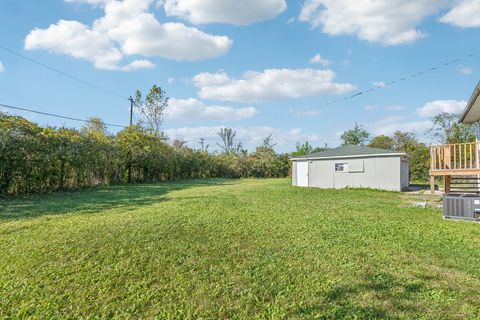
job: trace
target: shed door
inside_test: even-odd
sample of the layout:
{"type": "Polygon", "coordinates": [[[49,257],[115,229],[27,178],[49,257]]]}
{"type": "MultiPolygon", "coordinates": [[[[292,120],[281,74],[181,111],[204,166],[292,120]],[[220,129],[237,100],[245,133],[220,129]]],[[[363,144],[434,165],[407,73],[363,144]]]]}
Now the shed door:
{"type": "Polygon", "coordinates": [[[308,162],[306,161],[302,161],[304,162],[297,162],[296,165],[297,173],[296,171],[297,177],[297,186],[306,187],[308,187],[308,162]]]}
{"type": "Polygon", "coordinates": [[[401,188],[404,189],[408,187],[409,185],[409,162],[405,160],[401,160],[401,188]]]}

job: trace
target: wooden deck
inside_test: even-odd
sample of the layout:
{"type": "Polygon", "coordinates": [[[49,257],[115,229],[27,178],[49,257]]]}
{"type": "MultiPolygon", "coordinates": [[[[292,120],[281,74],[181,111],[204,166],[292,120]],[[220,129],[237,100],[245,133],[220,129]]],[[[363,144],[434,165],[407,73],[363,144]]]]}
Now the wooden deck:
{"type": "Polygon", "coordinates": [[[480,190],[478,180],[476,184],[473,180],[465,182],[458,182],[458,179],[465,177],[469,177],[472,179],[477,179],[480,175],[479,150],[480,142],[472,142],[468,143],[451,144],[432,146],[430,149],[430,181],[432,193],[433,194],[435,186],[435,177],[442,176],[444,177],[444,183],[445,193],[451,192],[452,179],[454,179],[454,184],[458,184],[462,185],[469,184],[472,186],[464,186],[465,192],[477,192],[480,190]]]}
{"type": "Polygon", "coordinates": [[[460,169],[456,169],[454,170],[430,170],[429,172],[430,176],[465,176],[476,175],[480,175],[480,169],[466,169],[464,170],[460,169]]]}
{"type": "Polygon", "coordinates": [[[480,142],[473,142],[469,143],[451,144],[432,146],[430,152],[431,159],[430,172],[430,176],[455,176],[476,175],[480,174],[480,168],[478,152],[480,142]]]}

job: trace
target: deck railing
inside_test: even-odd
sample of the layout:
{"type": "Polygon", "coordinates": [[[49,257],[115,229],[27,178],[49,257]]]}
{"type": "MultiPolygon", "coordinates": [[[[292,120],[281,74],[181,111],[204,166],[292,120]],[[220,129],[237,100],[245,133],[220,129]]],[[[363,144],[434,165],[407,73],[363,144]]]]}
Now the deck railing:
{"type": "Polygon", "coordinates": [[[468,143],[451,144],[432,146],[430,150],[431,161],[431,173],[440,173],[444,172],[446,173],[465,172],[465,174],[473,173],[471,172],[480,169],[479,160],[479,146],[480,142],[472,142],[468,143]]]}

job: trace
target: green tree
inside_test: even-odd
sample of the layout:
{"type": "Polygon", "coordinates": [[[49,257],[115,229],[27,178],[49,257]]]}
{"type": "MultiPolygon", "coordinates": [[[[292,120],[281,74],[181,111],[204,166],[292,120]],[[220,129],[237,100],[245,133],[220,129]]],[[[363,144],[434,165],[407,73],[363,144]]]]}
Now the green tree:
{"type": "Polygon", "coordinates": [[[86,124],[82,129],[83,132],[91,134],[101,135],[105,136],[108,134],[107,131],[106,125],[104,123],[101,118],[95,117],[91,117],[86,124]]]}
{"type": "Polygon", "coordinates": [[[429,180],[430,158],[430,150],[424,143],[418,143],[414,149],[410,151],[409,155],[411,156],[410,161],[410,180],[420,182],[425,182],[429,180]]]}
{"type": "Polygon", "coordinates": [[[475,141],[475,126],[472,124],[463,124],[458,122],[458,116],[453,114],[447,113],[440,113],[432,118],[433,125],[427,132],[436,142],[441,144],[470,142],[475,141]]]}
{"type": "Polygon", "coordinates": [[[307,155],[313,153],[314,147],[307,141],[303,143],[297,142],[296,144],[296,148],[295,152],[292,153],[293,156],[300,156],[307,155]]]}
{"type": "Polygon", "coordinates": [[[179,138],[177,138],[172,141],[172,145],[174,149],[182,149],[187,148],[187,141],[183,139],[179,138]]]}
{"type": "Polygon", "coordinates": [[[353,145],[363,145],[367,142],[370,135],[364,128],[356,123],[355,123],[354,127],[351,129],[344,132],[340,137],[342,141],[342,146],[353,145]]]}
{"type": "Polygon", "coordinates": [[[384,135],[380,135],[373,138],[368,145],[369,147],[376,148],[391,150],[395,149],[394,148],[394,141],[391,137],[384,135]]]}
{"type": "Polygon", "coordinates": [[[153,85],[149,92],[144,99],[141,91],[137,90],[135,96],[135,104],[138,109],[147,122],[149,128],[156,136],[160,137],[164,137],[162,132],[161,127],[164,121],[168,107],[169,99],[166,95],[166,92],[162,90],[160,86],[153,85]]]}
{"type": "Polygon", "coordinates": [[[297,142],[296,145],[296,150],[290,155],[295,156],[301,156],[306,155],[317,152],[320,152],[328,149],[328,147],[326,143],[324,147],[314,147],[307,141],[303,143],[297,142]]]}
{"type": "Polygon", "coordinates": [[[413,152],[418,145],[418,142],[414,132],[403,132],[396,130],[393,135],[394,147],[395,150],[409,154],[413,152]]]}
{"type": "Polygon", "coordinates": [[[401,152],[407,153],[410,157],[410,176],[411,180],[416,181],[428,181],[429,176],[430,158],[430,150],[424,143],[420,143],[416,137],[415,133],[411,132],[407,132],[395,131],[393,137],[394,145],[394,149],[401,152]]]}
{"type": "Polygon", "coordinates": [[[263,143],[262,145],[263,147],[273,149],[273,147],[277,144],[273,142],[272,134],[270,134],[263,139],[263,143]]]}
{"type": "Polygon", "coordinates": [[[223,154],[227,155],[231,155],[238,154],[242,151],[242,144],[235,141],[236,135],[236,131],[230,128],[221,128],[221,129],[217,134],[220,138],[221,139],[221,143],[217,143],[217,144],[220,148],[223,154]]]}

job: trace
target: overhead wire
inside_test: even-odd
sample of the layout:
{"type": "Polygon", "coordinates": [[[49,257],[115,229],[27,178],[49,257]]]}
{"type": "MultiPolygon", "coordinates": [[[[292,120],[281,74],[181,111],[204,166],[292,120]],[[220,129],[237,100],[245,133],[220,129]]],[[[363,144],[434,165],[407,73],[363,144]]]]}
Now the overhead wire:
{"type": "Polygon", "coordinates": [[[392,86],[401,82],[409,80],[437,70],[459,62],[463,60],[468,59],[476,55],[473,52],[463,57],[453,59],[446,62],[429,68],[409,75],[392,81],[388,82],[381,86],[375,86],[365,90],[357,92],[349,96],[333,100],[314,107],[297,110],[293,110],[281,116],[268,120],[261,122],[261,125],[263,125],[276,121],[288,118],[294,116],[299,113],[304,113],[318,110],[329,106],[335,104],[353,99],[359,96],[367,94],[377,90],[383,89],[392,86]]]}
{"type": "Polygon", "coordinates": [[[72,75],[59,69],[48,65],[44,63],[34,59],[26,56],[20,53],[0,45],[0,49],[4,50],[4,51],[21,58],[30,62],[36,64],[59,74],[63,76],[83,84],[84,85],[91,87],[104,92],[122,99],[129,99],[126,97],[109,89],[100,86],[72,75]]]}
{"type": "MultiPolygon", "coordinates": [[[[83,122],[86,123],[92,123],[95,121],[91,120],[78,118],[75,117],[65,116],[57,114],[40,111],[28,108],[9,105],[1,103],[0,102],[0,107],[17,110],[29,112],[58,118],[70,120],[83,122]]],[[[123,125],[108,123],[102,123],[107,126],[116,127],[127,128],[127,126],[123,125]]]]}
{"type": "MultiPolygon", "coordinates": [[[[468,59],[474,56],[476,54],[472,53],[462,57],[453,59],[444,63],[429,68],[409,75],[395,80],[390,81],[381,86],[375,86],[365,90],[357,92],[352,95],[330,101],[314,107],[297,110],[292,110],[285,114],[275,118],[261,122],[262,125],[292,117],[299,113],[305,113],[318,110],[338,103],[348,101],[357,97],[363,95],[398,84],[398,83],[412,79],[448,66],[452,64],[457,63],[467,58],[468,59]]],[[[113,91],[84,80],[36,60],[28,57],[17,52],[0,45],[0,49],[43,67],[75,81],[120,98],[129,100],[129,98],[117,93],[113,91]]],[[[31,109],[0,104],[0,106],[13,109],[36,113],[70,120],[86,122],[91,122],[89,120],[49,113],[31,109]]],[[[120,127],[126,127],[126,126],[114,124],[107,124],[105,125],[120,127]]]]}
{"type": "MultiPolygon", "coordinates": [[[[4,50],[6,52],[21,58],[25,60],[38,65],[49,70],[82,84],[111,95],[123,100],[128,98],[122,95],[111,90],[88,81],[82,79],[59,69],[48,65],[44,63],[24,55],[20,53],[0,45],[0,49],[4,50]]],[[[68,120],[78,121],[86,123],[91,123],[91,120],[62,115],[36,110],[30,108],[20,107],[4,104],[0,104],[1,107],[17,110],[29,112],[43,115],[48,116],[60,118],[68,120]]],[[[117,124],[105,123],[105,125],[115,127],[126,128],[126,126],[117,124]]]]}

